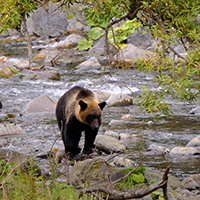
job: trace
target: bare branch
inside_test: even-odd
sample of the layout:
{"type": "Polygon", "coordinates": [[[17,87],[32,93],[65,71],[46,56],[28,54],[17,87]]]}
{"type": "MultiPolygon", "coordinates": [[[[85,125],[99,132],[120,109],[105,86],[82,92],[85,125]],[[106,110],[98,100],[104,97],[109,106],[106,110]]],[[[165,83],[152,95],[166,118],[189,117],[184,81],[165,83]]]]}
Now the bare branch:
{"type": "Polygon", "coordinates": [[[167,189],[166,185],[167,183],[170,166],[166,169],[166,170],[163,176],[163,179],[145,188],[135,189],[131,188],[127,188],[126,191],[118,192],[120,191],[111,190],[107,188],[103,187],[94,187],[88,188],[86,189],[86,193],[90,193],[99,191],[100,192],[106,193],[110,197],[107,199],[114,200],[123,200],[135,198],[139,198],[143,197],[160,188],[164,188],[163,189],[165,200],[168,200],[167,193],[167,189]]]}

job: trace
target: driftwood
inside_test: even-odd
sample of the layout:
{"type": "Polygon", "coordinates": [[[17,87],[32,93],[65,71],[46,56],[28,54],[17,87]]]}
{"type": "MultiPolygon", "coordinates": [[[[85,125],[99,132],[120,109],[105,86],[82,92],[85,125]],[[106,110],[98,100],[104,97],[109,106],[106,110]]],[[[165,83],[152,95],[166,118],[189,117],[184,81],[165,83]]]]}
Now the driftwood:
{"type": "Polygon", "coordinates": [[[159,181],[156,183],[152,184],[145,188],[138,189],[128,188],[124,191],[120,192],[115,190],[111,190],[107,188],[103,187],[91,187],[86,189],[85,192],[88,193],[94,194],[96,192],[102,192],[107,194],[108,196],[107,198],[110,200],[123,200],[135,198],[141,198],[160,188],[164,189],[163,190],[164,198],[166,200],[168,200],[167,193],[167,187],[168,175],[170,167],[171,166],[168,166],[163,176],[163,179],[159,181]]]}

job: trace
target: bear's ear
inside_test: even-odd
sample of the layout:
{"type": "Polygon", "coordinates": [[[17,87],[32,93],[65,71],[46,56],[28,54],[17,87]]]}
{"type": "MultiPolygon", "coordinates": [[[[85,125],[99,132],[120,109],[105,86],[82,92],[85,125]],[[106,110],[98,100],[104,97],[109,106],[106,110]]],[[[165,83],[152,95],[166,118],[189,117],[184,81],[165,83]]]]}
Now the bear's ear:
{"type": "Polygon", "coordinates": [[[80,99],[79,104],[81,108],[81,111],[83,111],[87,108],[87,104],[82,100],[81,101],[80,99]]]}
{"type": "Polygon", "coordinates": [[[100,107],[102,111],[105,106],[106,104],[105,100],[104,102],[99,103],[99,107],[100,107]]]}

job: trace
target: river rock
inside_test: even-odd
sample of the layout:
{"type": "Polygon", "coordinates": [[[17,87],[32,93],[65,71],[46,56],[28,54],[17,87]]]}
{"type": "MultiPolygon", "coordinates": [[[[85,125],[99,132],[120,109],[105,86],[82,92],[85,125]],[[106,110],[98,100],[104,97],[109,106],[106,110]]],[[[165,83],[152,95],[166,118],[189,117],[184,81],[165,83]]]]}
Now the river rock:
{"type": "Polygon", "coordinates": [[[83,72],[81,71],[87,72],[91,70],[97,70],[101,69],[101,65],[97,59],[96,57],[91,57],[91,58],[83,62],[77,66],[76,67],[77,70],[75,71],[79,71],[83,72]]]}
{"type": "Polygon", "coordinates": [[[133,104],[133,100],[132,97],[131,97],[128,95],[119,93],[117,94],[112,94],[106,102],[108,106],[118,106],[127,105],[131,105],[133,104]]]}
{"type": "Polygon", "coordinates": [[[192,114],[200,116],[200,106],[198,106],[194,108],[188,113],[191,114],[192,114]]]}
{"type": "Polygon", "coordinates": [[[2,109],[3,105],[2,107],[2,102],[0,100],[0,109],[2,109]]]}
{"type": "Polygon", "coordinates": [[[45,47],[52,48],[71,48],[73,46],[78,46],[78,42],[83,39],[84,39],[84,37],[80,35],[74,34],[70,34],[72,35],[67,36],[65,39],[58,42],[55,42],[48,45],[45,47]]]}
{"type": "MultiPolygon", "coordinates": [[[[5,66],[6,64],[9,68],[17,70],[15,69],[29,69],[29,61],[27,60],[15,58],[11,58],[9,59],[5,62],[5,66]]],[[[33,65],[34,67],[34,64],[33,65]]]]}
{"type": "Polygon", "coordinates": [[[113,162],[114,162],[115,165],[119,167],[123,167],[127,168],[134,167],[135,166],[135,162],[127,158],[121,157],[122,156],[119,156],[115,157],[113,162]]]}
{"type": "Polygon", "coordinates": [[[97,97],[100,102],[108,100],[111,95],[109,92],[107,92],[99,90],[93,90],[93,92],[97,97]]]}
{"type": "Polygon", "coordinates": [[[22,79],[25,80],[49,80],[47,79],[56,80],[60,80],[60,74],[56,71],[42,71],[40,72],[34,72],[24,75],[22,79]]]}
{"type": "Polygon", "coordinates": [[[107,152],[105,153],[118,152],[124,152],[126,149],[124,145],[117,139],[116,138],[105,135],[100,135],[96,137],[95,144],[97,148],[101,150],[107,152]]]}
{"type": "Polygon", "coordinates": [[[138,27],[138,30],[137,30],[132,34],[127,37],[127,41],[128,45],[130,43],[140,48],[145,49],[153,49],[156,43],[156,41],[151,37],[149,29],[144,28],[140,27],[138,27]]]}
{"type": "Polygon", "coordinates": [[[195,174],[197,175],[191,175],[191,176],[186,178],[181,182],[184,188],[189,190],[193,190],[198,189],[200,188],[200,174],[195,174]]]}
{"type": "Polygon", "coordinates": [[[151,155],[158,154],[163,154],[170,153],[170,149],[163,146],[157,145],[153,143],[153,144],[150,145],[147,150],[148,150],[147,154],[150,154],[151,151],[151,155]]]}
{"type": "Polygon", "coordinates": [[[176,147],[171,150],[169,155],[172,156],[189,155],[191,155],[200,154],[200,150],[199,152],[196,148],[192,147],[176,147]]]}
{"type": "Polygon", "coordinates": [[[112,174],[114,171],[104,163],[103,164],[104,160],[95,158],[93,159],[89,159],[82,161],[77,162],[69,171],[69,176],[70,174],[71,180],[73,185],[77,185],[84,181],[88,178],[91,180],[89,181],[94,181],[103,180],[108,177],[108,175],[112,174]],[[98,162],[98,164],[96,166],[91,164],[96,162],[98,162]]]}
{"type": "MultiPolygon", "coordinates": [[[[107,56],[107,52],[105,40],[105,37],[103,37],[99,39],[93,46],[93,47],[90,48],[88,52],[88,55],[93,56],[107,56]]],[[[112,55],[116,54],[117,50],[116,47],[114,47],[108,40],[110,54],[112,55]]]]}
{"type": "Polygon", "coordinates": [[[198,136],[194,138],[185,146],[188,147],[193,147],[198,149],[199,151],[200,149],[200,136],[198,136]]]}
{"type": "Polygon", "coordinates": [[[0,125],[0,136],[10,135],[17,134],[25,134],[25,132],[19,125],[10,123],[8,124],[4,124],[0,125]]]}
{"type": "Polygon", "coordinates": [[[117,133],[113,131],[109,130],[110,131],[107,131],[103,134],[105,135],[117,138],[118,139],[120,139],[120,135],[117,133]]]}
{"type": "Polygon", "coordinates": [[[22,112],[24,115],[28,115],[43,114],[54,114],[55,112],[56,102],[52,99],[49,97],[45,95],[41,96],[40,96],[30,101],[26,106],[22,112]]]}
{"type": "Polygon", "coordinates": [[[67,28],[67,32],[70,33],[77,33],[81,34],[79,33],[85,34],[87,35],[91,29],[89,26],[86,26],[86,20],[84,20],[84,16],[81,15],[84,15],[80,13],[80,15],[77,15],[70,20],[68,25],[67,28]]]}
{"type": "Polygon", "coordinates": [[[67,27],[68,23],[68,20],[66,16],[66,12],[65,9],[60,10],[60,9],[57,8],[61,5],[59,3],[57,4],[53,4],[49,6],[45,7],[48,11],[48,12],[42,7],[41,7],[32,14],[30,14],[30,16],[27,20],[27,26],[29,34],[36,34],[37,36],[41,36],[46,38],[49,37],[55,37],[60,35],[66,32],[67,27]]]}
{"type": "MultiPolygon", "coordinates": [[[[123,57],[125,59],[130,59],[134,61],[135,61],[139,58],[143,58],[143,59],[147,58],[147,52],[143,51],[134,45],[132,44],[128,44],[127,46],[122,49],[123,57]]],[[[150,51],[149,54],[151,54],[150,51]]],[[[116,59],[116,56],[115,57],[116,59]]]]}
{"type": "Polygon", "coordinates": [[[124,125],[129,123],[130,122],[125,120],[119,119],[121,120],[113,119],[109,122],[109,124],[107,125],[111,126],[115,126],[113,127],[118,126],[124,125]]]}
{"type": "MultiPolygon", "coordinates": [[[[162,180],[163,176],[164,173],[157,170],[153,170],[149,168],[145,168],[147,169],[145,170],[144,175],[148,183],[149,183],[153,181],[157,181],[162,180]]],[[[167,176],[169,177],[168,180],[168,186],[169,186],[174,189],[177,188],[182,188],[182,185],[178,178],[177,178],[174,176],[170,174],[167,176]]]]}

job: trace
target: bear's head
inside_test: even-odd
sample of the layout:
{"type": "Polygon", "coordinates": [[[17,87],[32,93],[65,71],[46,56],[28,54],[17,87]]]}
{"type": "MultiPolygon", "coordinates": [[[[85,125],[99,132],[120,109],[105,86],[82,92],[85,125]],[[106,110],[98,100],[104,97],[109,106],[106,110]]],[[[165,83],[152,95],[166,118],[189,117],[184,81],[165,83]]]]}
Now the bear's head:
{"type": "Polygon", "coordinates": [[[80,100],[78,104],[79,105],[78,112],[76,112],[76,118],[81,122],[85,124],[90,126],[93,130],[96,129],[98,129],[101,123],[101,117],[103,113],[103,108],[105,107],[106,103],[105,101],[100,103],[98,101],[94,100],[80,100]]]}

